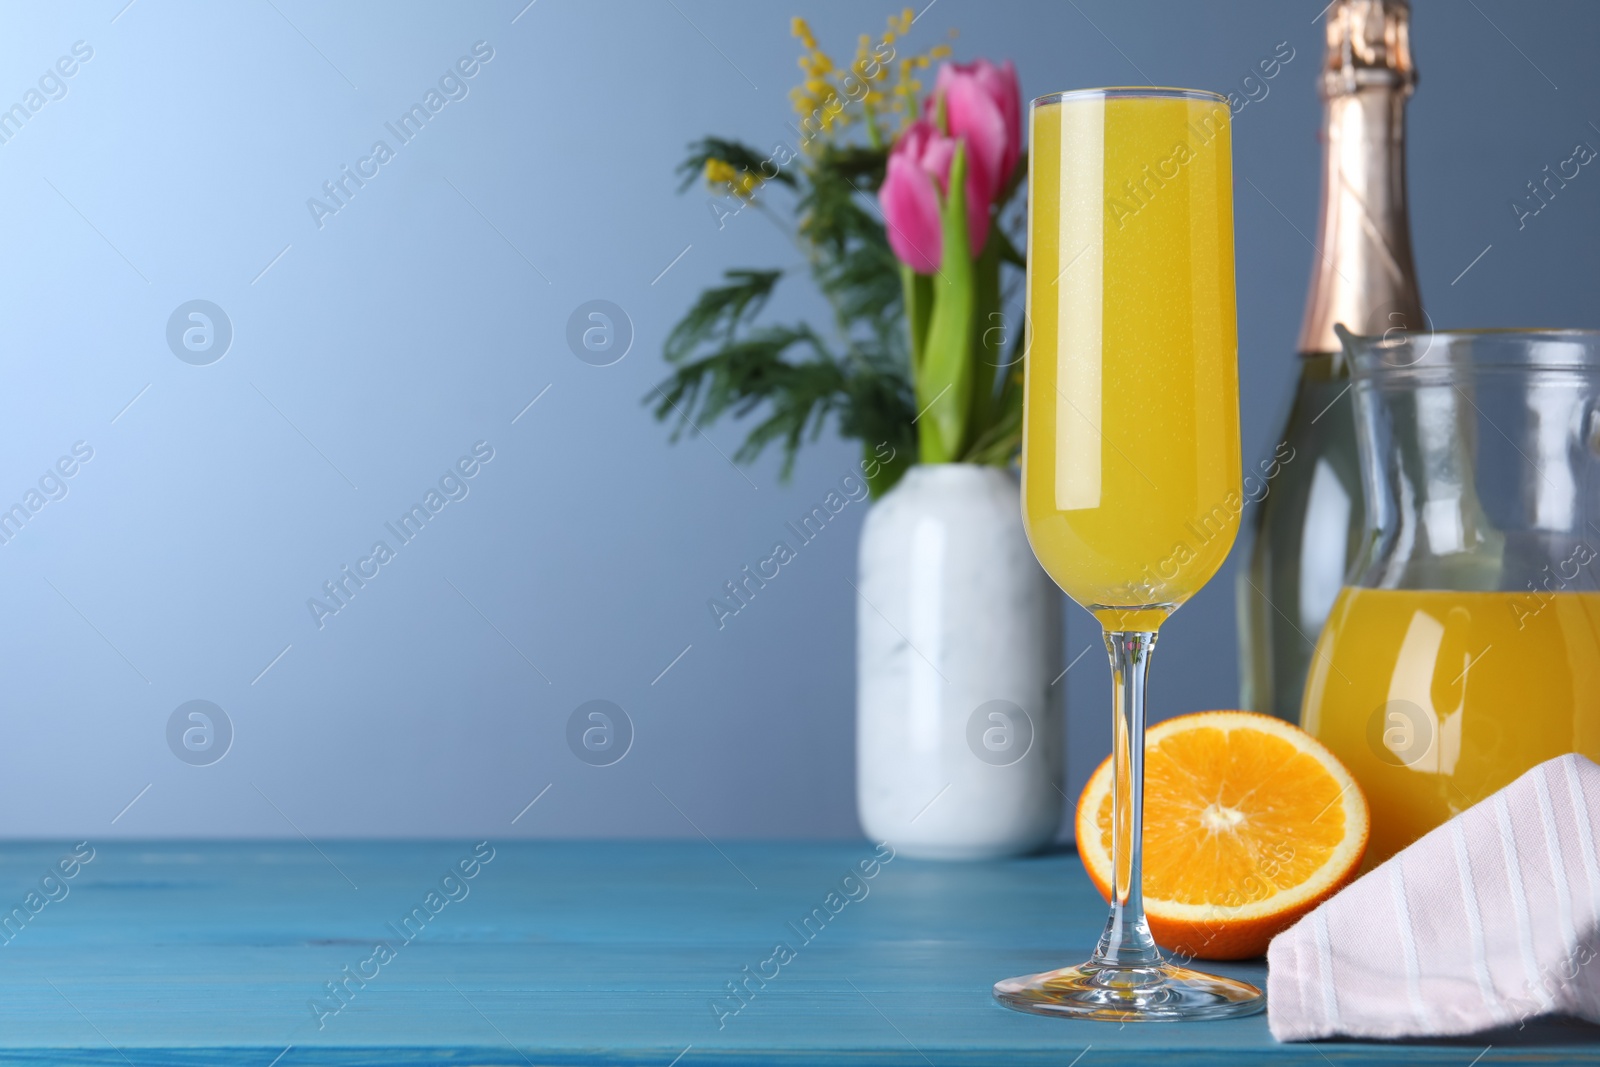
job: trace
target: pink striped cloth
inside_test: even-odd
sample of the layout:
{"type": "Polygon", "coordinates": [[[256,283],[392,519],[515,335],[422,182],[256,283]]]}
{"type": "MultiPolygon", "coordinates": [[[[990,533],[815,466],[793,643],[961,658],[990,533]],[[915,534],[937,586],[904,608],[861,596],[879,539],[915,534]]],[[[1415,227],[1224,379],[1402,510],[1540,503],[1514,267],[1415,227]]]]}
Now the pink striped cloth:
{"type": "Polygon", "coordinates": [[[1545,762],[1429,834],[1345,888],[1273,940],[1268,951],[1268,1003],[1270,1032],[1282,1042],[1342,1035],[1373,1038],[1466,1034],[1556,1012],[1600,1022],[1600,865],[1596,849],[1596,826],[1600,824],[1600,766],[1580,755],[1565,755],[1545,762]]]}

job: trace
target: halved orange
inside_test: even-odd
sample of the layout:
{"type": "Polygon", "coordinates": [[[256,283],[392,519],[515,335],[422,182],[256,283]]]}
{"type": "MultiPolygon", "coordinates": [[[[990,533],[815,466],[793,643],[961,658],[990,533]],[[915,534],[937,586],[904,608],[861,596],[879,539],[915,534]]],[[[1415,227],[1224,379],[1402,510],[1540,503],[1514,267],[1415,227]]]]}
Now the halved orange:
{"type": "MultiPolygon", "coordinates": [[[[1263,955],[1270,939],[1343,886],[1357,871],[1371,828],[1367,803],[1357,782],[1331,752],[1307,733],[1274,717],[1243,711],[1208,711],[1176,717],[1146,730],[1142,884],[1149,927],[1158,944],[1171,951],[1202,959],[1242,959],[1263,955]]],[[[1093,773],[1077,804],[1077,847],[1091,880],[1109,901],[1112,878],[1112,765],[1110,757],[1093,773]]]]}

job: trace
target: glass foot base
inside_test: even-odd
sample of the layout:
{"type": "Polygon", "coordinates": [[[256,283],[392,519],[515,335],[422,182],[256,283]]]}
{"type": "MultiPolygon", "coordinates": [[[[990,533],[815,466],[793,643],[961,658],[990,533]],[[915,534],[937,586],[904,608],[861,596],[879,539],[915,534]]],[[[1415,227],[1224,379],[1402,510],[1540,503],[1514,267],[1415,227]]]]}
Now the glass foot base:
{"type": "Polygon", "coordinates": [[[1092,963],[1013,978],[994,984],[994,997],[1006,1007],[1022,1012],[1124,1022],[1199,1020],[1245,1016],[1265,1010],[1265,994],[1251,984],[1168,964],[1131,968],[1114,968],[1092,963]]]}

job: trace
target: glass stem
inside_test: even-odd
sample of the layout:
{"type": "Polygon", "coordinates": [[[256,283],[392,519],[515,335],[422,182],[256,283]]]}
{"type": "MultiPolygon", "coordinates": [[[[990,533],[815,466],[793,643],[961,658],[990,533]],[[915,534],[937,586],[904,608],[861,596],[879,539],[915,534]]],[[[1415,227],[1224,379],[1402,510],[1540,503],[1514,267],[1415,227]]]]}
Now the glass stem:
{"type": "Polygon", "coordinates": [[[1142,839],[1144,764],[1145,703],[1148,664],[1158,634],[1145,631],[1106,631],[1103,635],[1112,666],[1114,693],[1113,788],[1113,890],[1110,915],[1094,956],[1094,963],[1108,968],[1142,968],[1159,964],[1162,958],[1147,926],[1142,895],[1142,839]]]}

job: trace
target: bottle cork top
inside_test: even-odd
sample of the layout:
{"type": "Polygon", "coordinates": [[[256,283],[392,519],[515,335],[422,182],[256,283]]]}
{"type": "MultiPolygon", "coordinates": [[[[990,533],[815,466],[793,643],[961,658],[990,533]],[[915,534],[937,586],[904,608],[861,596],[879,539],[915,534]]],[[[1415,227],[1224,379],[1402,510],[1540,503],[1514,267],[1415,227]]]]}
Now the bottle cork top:
{"type": "Polygon", "coordinates": [[[1363,87],[1379,85],[1397,88],[1409,93],[1416,85],[1417,75],[1412,60],[1409,38],[1410,9],[1407,0],[1335,0],[1326,17],[1327,47],[1323,78],[1323,94],[1329,96],[1353,93],[1363,87]]]}

